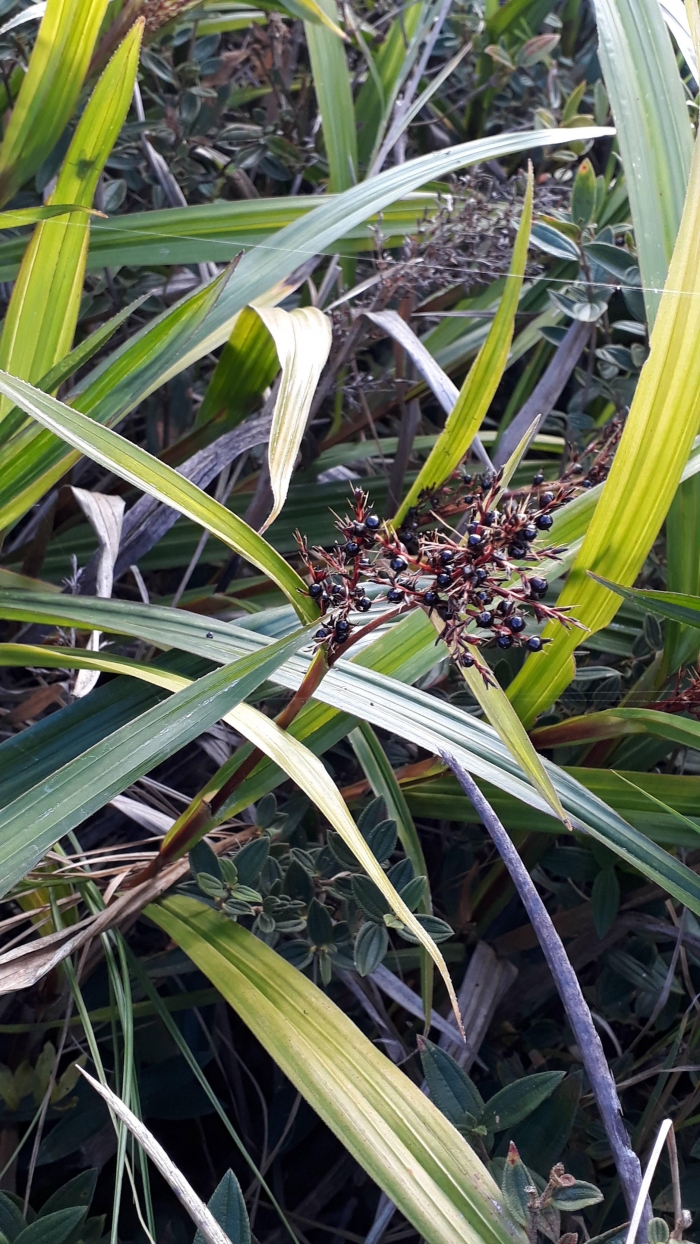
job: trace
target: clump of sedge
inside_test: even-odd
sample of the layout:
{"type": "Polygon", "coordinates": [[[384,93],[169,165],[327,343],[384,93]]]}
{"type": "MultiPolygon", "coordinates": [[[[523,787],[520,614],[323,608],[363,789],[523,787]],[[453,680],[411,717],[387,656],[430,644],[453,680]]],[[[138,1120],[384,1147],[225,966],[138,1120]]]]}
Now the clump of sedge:
{"type": "Polygon", "coordinates": [[[564,610],[544,604],[548,580],[536,571],[540,562],[560,556],[563,550],[535,542],[552,528],[555,510],[580,486],[568,480],[545,486],[541,474],[536,475],[531,489],[502,498],[501,472],[475,477],[464,473],[436,493],[423,496],[397,532],[374,513],[366,492],[354,488],[351,499],[352,513],[335,522],[342,538],[330,552],[320,549],[309,551],[304,540],[297,535],[300,551],[311,579],[309,593],[324,615],[315,639],[326,647],[332,661],[365,624],[355,616],[371,611],[370,584],[383,590],[374,602],[399,614],[420,605],[442,622],[441,635],[456,662],[463,668],[477,667],[486,681],[492,681],[488,667],[478,656],[478,648],[486,643],[502,650],[520,646],[533,653],[541,651],[547,641],[528,631],[528,617],[538,623],[555,619],[564,625],[578,625],[564,610]],[[461,516],[456,528],[446,520],[461,516]]]}

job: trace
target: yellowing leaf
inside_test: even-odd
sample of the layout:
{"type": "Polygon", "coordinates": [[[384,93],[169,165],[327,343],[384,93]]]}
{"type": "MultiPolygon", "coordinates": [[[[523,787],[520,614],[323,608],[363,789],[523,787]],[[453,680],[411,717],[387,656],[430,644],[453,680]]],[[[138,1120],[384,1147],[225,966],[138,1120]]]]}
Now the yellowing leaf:
{"type": "Polygon", "coordinates": [[[270,479],[274,500],[273,508],[261,530],[266,530],[280,513],[286,498],[294,467],[308,419],[312,401],[320,375],[328,357],[332,340],[332,328],[329,318],[316,308],[298,308],[290,313],[280,308],[256,306],[255,311],[274,341],[282,371],[273,417],[269,446],[270,479]]]}
{"type": "MultiPolygon", "coordinates": [[[[487,685],[478,668],[461,666],[460,670],[472,694],[483,710],[490,724],[536,788],[563,823],[571,830],[571,825],[551,780],[527,733],[506,694],[495,680],[487,685]]],[[[439,634],[444,628],[443,621],[434,614],[430,617],[439,634]]]]}
{"type": "MultiPolygon", "coordinates": [[[[89,238],[89,210],[100,175],[126,116],[130,104],[138,62],[143,20],[136,22],[103,73],[81,117],[58,178],[52,198],[60,208],[60,215],[40,221],[26,250],[11,298],[0,341],[0,367],[31,381],[40,380],[70,349],[80,307],[89,238]],[[64,204],[76,202],[80,210],[66,214],[64,204]]],[[[0,420],[5,417],[14,404],[5,400],[0,403],[0,420]]]]}
{"type": "Polygon", "coordinates": [[[466,378],[442,433],[396,514],[394,522],[399,526],[408,509],[423,491],[440,485],[452,474],[466,454],[494,397],[507,362],[513,335],[515,318],[525,269],[532,217],[533,175],[530,168],[524,206],[505,290],[487,338],[466,378]]]}
{"type": "MultiPolygon", "coordinates": [[[[683,217],[651,339],[650,354],[643,368],[616,456],[581,548],[558,603],[572,608],[573,616],[594,632],[609,624],[619,607],[620,597],[589,577],[588,570],[628,587],[634,582],[667,514],[686,464],[700,420],[700,145],[696,143],[683,217]]],[[[553,640],[544,653],[529,657],[508,691],[520,718],[528,725],[562,693],[574,673],[573,651],[582,638],[579,632],[551,624],[544,633],[553,640]]]]}
{"type": "Polygon", "coordinates": [[[45,12],[24,79],[0,148],[0,203],[6,203],[54,148],[75,108],[107,7],[108,0],[48,0],[45,12]]]}
{"type": "Polygon", "coordinates": [[[398,1207],[428,1244],[525,1244],[525,1234],[507,1217],[497,1185],[472,1149],[420,1089],[382,1054],[319,988],[248,931],[210,908],[178,895],[146,909],[146,914],[183,948],[189,957],[212,981],[331,1130],[398,1207]]]}

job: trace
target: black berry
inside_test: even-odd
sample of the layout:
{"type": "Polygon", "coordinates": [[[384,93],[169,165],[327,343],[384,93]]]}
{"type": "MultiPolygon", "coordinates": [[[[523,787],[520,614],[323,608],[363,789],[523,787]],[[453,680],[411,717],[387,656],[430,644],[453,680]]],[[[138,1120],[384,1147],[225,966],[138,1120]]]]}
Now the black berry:
{"type": "Polygon", "coordinates": [[[533,486],[540,486],[544,481],[544,476],[542,471],[538,471],[533,478],[533,486]]]}
{"type": "Polygon", "coordinates": [[[214,637],[214,633],[210,631],[206,633],[206,638],[209,639],[213,639],[214,637]]]}
{"type": "Polygon", "coordinates": [[[475,663],[474,658],[467,654],[466,654],[460,658],[461,665],[465,668],[469,668],[473,667],[475,663]]]}
{"type": "Polygon", "coordinates": [[[477,616],[477,625],[485,629],[493,625],[493,614],[489,611],[484,611],[477,616]]]}
{"type": "Polygon", "coordinates": [[[522,530],[520,534],[522,538],[529,542],[533,541],[537,535],[537,531],[536,527],[530,524],[522,530]]]}
{"type": "Polygon", "coordinates": [[[315,634],[315,638],[319,640],[325,639],[329,636],[330,632],[327,628],[321,627],[315,634]]]}
{"type": "Polygon", "coordinates": [[[543,643],[539,636],[533,634],[527,641],[526,647],[532,652],[536,652],[541,651],[543,647],[543,643]]]}
{"type": "Polygon", "coordinates": [[[533,576],[529,581],[529,585],[531,594],[537,596],[542,596],[546,594],[548,586],[548,582],[545,578],[538,576],[533,576]]]}
{"type": "Polygon", "coordinates": [[[514,615],[508,620],[507,624],[512,632],[519,633],[523,631],[525,627],[525,619],[519,615],[514,615]]]}
{"type": "Polygon", "coordinates": [[[363,612],[367,612],[371,609],[372,603],[371,599],[368,597],[363,597],[358,600],[356,606],[358,610],[363,612]]]}
{"type": "Polygon", "coordinates": [[[554,493],[548,491],[542,494],[541,495],[540,500],[542,505],[546,505],[551,503],[554,499],[554,493]]]}
{"type": "Polygon", "coordinates": [[[391,569],[397,573],[407,569],[407,562],[402,556],[396,556],[391,559],[391,569]]]}
{"type": "Polygon", "coordinates": [[[344,549],[345,555],[348,557],[355,557],[360,551],[360,547],[358,543],[354,541],[348,541],[344,549]]]}
{"type": "Polygon", "coordinates": [[[379,517],[375,515],[371,514],[365,519],[365,525],[367,529],[372,530],[376,530],[379,528],[381,521],[379,517]]]}
{"type": "Polygon", "coordinates": [[[514,558],[521,558],[525,557],[527,553],[527,549],[525,545],[515,541],[509,548],[509,555],[514,558]]]}
{"type": "Polygon", "coordinates": [[[428,590],[424,596],[424,601],[427,606],[433,607],[439,603],[439,596],[437,592],[433,590],[428,590]]]}
{"type": "Polygon", "coordinates": [[[387,593],[387,600],[393,603],[397,603],[403,600],[403,592],[396,588],[391,588],[387,593]]]}
{"type": "Polygon", "coordinates": [[[472,532],[468,537],[467,543],[470,548],[479,548],[482,543],[482,537],[475,532],[472,532]]]}
{"type": "Polygon", "coordinates": [[[476,581],[480,583],[484,582],[487,577],[487,572],[482,566],[476,569],[474,577],[475,577],[476,581]]]}
{"type": "Polygon", "coordinates": [[[503,633],[498,636],[496,642],[498,647],[502,649],[509,649],[513,643],[513,638],[510,634],[503,633]]]}
{"type": "Polygon", "coordinates": [[[318,583],[313,583],[310,587],[309,592],[310,596],[316,599],[322,595],[323,591],[322,584],[318,583]]]}
{"type": "Polygon", "coordinates": [[[482,521],[484,525],[488,526],[492,526],[495,521],[497,516],[496,511],[489,511],[483,516],[482,521]]]}
{"type": "Polygon", "coordinates": [[[452,577],[449,573],[443,571],[437,575],[437,585],[440,587],[445,587],[449,585],[451,581],[452,577]]]}
{"type": "Polygon", "coordinates": [[[550,530],[553,525],[554,520],[552,516],[548,514],[542,514],[537,518],[536,523],[537,527],[541,530],[546,531],[550,530]]]}
{"type": "Polygon", "coordinates": [[[441,551],[440,556],[440,560],[443,565],[448,565],[454,558],[454,553],[450,550],[446,549],[441,551]]]}

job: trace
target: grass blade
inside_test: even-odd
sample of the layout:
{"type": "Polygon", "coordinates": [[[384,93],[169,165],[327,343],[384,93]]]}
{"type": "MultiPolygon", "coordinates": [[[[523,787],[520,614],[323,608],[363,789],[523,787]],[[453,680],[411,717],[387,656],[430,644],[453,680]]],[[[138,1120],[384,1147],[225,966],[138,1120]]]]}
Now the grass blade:
{"type": "Polygon", "coordinates": [[[692,135],[685,94],[671,44],[657,0],[596,0],[595,7],[599,41],[599,56],[616,126],[634,225],[646,307],[650,325],[654,323],[680,223],[692,158],[692,135]]]}
{"type": "Polygon", "coordinates": [[[309,621],[317,612],[306,593],[304,583],[288,563],[243,521],[171,468],[110,429],[102,427],[91,419],[20,380],[0,372],[0,391],[44,426],[93,460],[113,471],[116,475],[185,514],[214,534],[272,578],[285,593],[301,617],[309,621]]]}
{"type": "Polygon", "coordinates": [[[439,486],[454,471],[468,451],[494,396],[507,362],[514,329],[515,318],[525,267],[532,217],[533,175],[530,169],[524,206],[505,290],[487,338],[467,376],[441,435],[399,509],[394,521],[398,525],[422,491],[439,486]]]}
{"type": "Polygon", "coordinates": [[[308,639],[303,630],[264,649],[261,653],[247,656],[204,676],[83,752],[57,772],[48,783],[40,783],[7,806],[0,815],[0,893],[6,894],[42,857],[54,842],[154,766],[222,718],[240,700],[247,696],[308,639]]]}
{"type": "MultiPolygon", "coordinates": [[[[588,571],[628,586],[637,576],[666,516],[691,450],[700,418],[700,359],[697,348],[700,320],[700,147],[696,147],[684,215],[651,341],[651,351],[641,373],[618,450],[588,530],[558,604],[573,606],[573,617],[594,632],[610,623],[619,605],[614,594],[588,576],[588,571]]],[[[576,632],[548,626],[546,633],[553,637],[540,665],[528,658],[509,689],[509,696],[527,726],[565,689],[573,674],[573,652],[581,638],[576,632]]]]}
{"type": "MultiPolygon", "coordinates": [[[[58,205],[76,201],[81,211],[39,222],[27,249],[12,294],[0,341],[0,368],[33,382],[44,376],[71,348],[82,297],[90,218],[89,211],[99,179],[128,111],[138,64],[143,21],[137,21],[107,66],[84,110],[59,175],[53,198],[58,205]]],[[[6,400],[0,403],[0,424],[14,404],[6,400]]]]}
{"type": "Polygon", "coordinates": [[[70,119],[77,102],[107,7],[108,0],[49,0],[27,71],[0,147],[0,203],[4,204],[35,171],[52,150],[70,119]]]}
{"type": "Polygon", "coordinates": [[[331,321],[317,308],[298,308],[291,312],[278,308],[256,308],[258,316],[274,341],[282,371],[271,427],[268,458],[274,506],[260,531],[265,531],[279,514],[285,502],[296,460],[309,416],[312,401],[321,372],[327,360],[332,341],[331,321]]]}
{"type": "Polygon", "coordinates": [[[317,0],[319,9],[325,14],[327,24],[306,21],[305,33],[311,63],[313,82],[320,113],[330,174],[328,189],[332,192],[344,191],[356,183],[358,161],[355,117],[349,70],[343,42],[338,36],[338,12],[335,0],[317,0]]]}
{"type": "Polygon", "coordinates": [[[372,1045],[322,991],[244,929],[202,905],[180,897],[147,909],[147,914],[175,940],[212,981],[315,1110],[430,1244],[524,1244],[520,1230],[508,1221],[501,1209],[501,1195],[484,1166],[447,1120],[405,1075],[372,1045]]]}

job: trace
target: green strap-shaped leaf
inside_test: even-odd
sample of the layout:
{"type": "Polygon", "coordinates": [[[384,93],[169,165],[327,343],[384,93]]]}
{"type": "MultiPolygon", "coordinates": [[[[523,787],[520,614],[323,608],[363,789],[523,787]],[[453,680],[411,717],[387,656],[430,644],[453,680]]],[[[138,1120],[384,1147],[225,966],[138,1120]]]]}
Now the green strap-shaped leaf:
{"type": "Polygon", "coordinates": [[[645,734],[669,740],[679,745],[696,749],[700,746],[700,722],[686,717],[649,708],[636,709],[624,708],[615,708],[568,719],[551,726],[545,726],[533,732],[533,742],[543,748],[622,737],[634,734],[645,734]]]}
{"type": "MultiPolygon", "coordinates": [[[[102,424],[117,422],[162,383],[229,339],[237,314],[250,302],[272,305],[290,292],[285,279],[299,262],[334,245],[336,241],[426,182],[468,165],[519,151],[571,141],[581,141],[611,133],[603,127],[500,134],[440,151],[401,164],[332,198],[276,234],[273,239],[245,254],[232,276],[226,276],[162,314],[81,382],[74,404],[102,424]]],[[[76,459],[58,451],[52,437],[33,445],[30,454],[18,446],[16,456],[0,462],[0,528],[11,526],[76,459]]]]}
{"type": "Polygon", "coordinates": [[[456,1130],[408,1078],[379,1051],[320,989],[246,930],[203,905],[180,897],[146,908],[148,915],[174,939],[213,982],[328,1126],[430,1244],[524,1244],[524,1236],[504,1214],[499,1191],[483,1165],[456,1130]]]}
{"type": "Polygon", "coordinates": [[[692,158],[692,133],[683,84],[658,0],[595,0],[600,60],[616,126],[631,209],[648,318],[654,323],[681,219],[692,158]]]}
{"type": "Polygon", "coordinates": [[[35,171],[52,150],[70,119],[78,99],[109,0],[49,0],[24,79],[0,148],[0,204],[4,204],[35,171]]]}
{"type": "Polygon", "coordinates": [[[257,654],[246,656],[218,669],[185,687],[98,743],[4,808],[0,815],[0,894],[4,894],[36,865],[53,843],[141,776],[217,722],[264,681],[282,663],[308,639],[303,630],[272,645],[257,654]]]}
{"type": "MultiPolygon", "coordinates": [[[[573,616],[594,632],[609,624],[620,605],[616,595],[589,577],[588,571],[627,586],[633,583],[662,525],[678,485],[700,423],[700,353],[696,347],[700,334],[700,147],[696,146],[683,218],[651,340],[651,352],[643,368],[614,461],[581,548],[558,603],[572,608],[573,616]]],[[[539,662],[529,657],[509,688],[509,695],[521,719],[527,726],[558,697],[573,676],[573,651],[581,639],[581,632],[550,625],[544,633],[553,640],[539,662]]]]}
{"type": "Polygon", "coordinates": [[[329,190],[333,192],[346,190],[357,182],[357,141],[354,109],[349,70],[343,42],[338,37],[338,13],[336,0],[316,0],[327,21],[323,26],[316,21],[305,21],[305,33],[311,64],[314,88],[321,117],[324,140],[330,171],[329,190]]]}
{"type": "Polygon", "coordinates": [[[287,595],[300,617],[309,620],[318,613],[306,592],[303,582],[289,564],[264,540],[243,521],[171,468],[110,429],[102,427],[83,414],[45,394],[23,381],[0,372],[0,391],[33,418],[78,450],[132,484],[176,509],[204,527],[269,576],[287,595]]]}
{"type": "MultiPolygon", "coordinates": [[[[412,742],[434,755],[448,747],[478,779],[488,781],[500,796],[504,794],[526,806],[544,829],[552,809],[525,779],[521,769],[493,729],[456,706],[437,701],[424,691],[398,682],[396,678],[417,679],[434,664],[434,630],[421,611],[415,611],[350,662],[341,660],[324,678],[316,694],[316,702],[305,707],[291,731],[322,752],[324,746],[322,731],[328,727],[325,746],[329,746],[350,729],[350,723],[339,725],[331,709],[344,714],[350,704],[355,715],[412,742]]],[[[207,639],[199,615],[116,601],[99,601],[59,595],[0,591],[0,617],[128,632],[158,645],[174,646],[220,663],[264,646],[267,640],[251,631],[207,619],[207,626],[215,638],[207,639]]],[[[583,785],[576,775],[545,760],[544,766],[575,829],[580,827],[700,915],[700,879],[687,866],[636,829],[604,801],[611,789],[603,783],[613,777],[590,770],[583,785]]],[[[297,655],[275,672],[274,682],[295,690],[308,668],[308,660],[297,655]]],[[[239,810],[277,785],[273,773],[237,792],[243,801],[228,807],[228,812],[239,810]]],[[[32,735],[26,731],[18,748],[13,739],[3,745],[14,769],[32,735]]],[[[649,775],[638,776],[642,784],[649,775]]]]}
{"type": "Polygon", "coordinates": [[[487,338],[466,378],[442,433],[400,507],[394,521],[398,526],[421,492],[439,486],[452,474],[466,454],[487,412],[507,364],[525,267],[531,226],[533,190],[533,175],[530,169],[524,206],[505,290],[487,338]]]}
{"type": "MultiPolygon", "coordinates": [[[[56,204],[77,203],[81,210],[40,221],[25,253],[17,281],[14,286],[0,341],[0,368],[34,383],[46,374],[71,348],[82,296],[90,222],[89,212],[100,175],[129,109],[138,63],[143,21],[135,23],[105,69],[83,113],[61,169],[52,199],[56,204]]],[[[14,403],[6,401],[0,402],[0,422],[4,419],[14,403]]]]}

